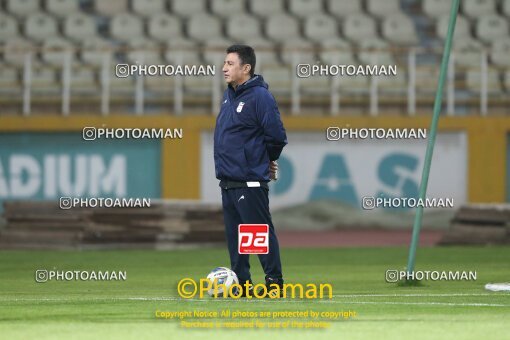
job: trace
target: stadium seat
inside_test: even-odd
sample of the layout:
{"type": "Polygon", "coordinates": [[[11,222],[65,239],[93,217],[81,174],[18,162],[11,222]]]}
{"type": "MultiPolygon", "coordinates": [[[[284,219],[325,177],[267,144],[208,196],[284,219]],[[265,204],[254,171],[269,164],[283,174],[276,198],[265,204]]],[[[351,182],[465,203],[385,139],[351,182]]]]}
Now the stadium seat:
{"type": "Polygon", "coordinates": [[[439,0],[423,0],[422,5],[422,9],[425,14],[432,18],[438,18],[449,14],[450,13],[451,5],[451,1],[439,0]]]}
{"type": "Polygon", "coordinates": [[[227,19],[226,30],[227,36],[233,39],[240,40],[249,40],[253,38],[257,38],[261,36],[261,26],[259,21],[253,16],[246,14],[239,14],[231,17],[227,19]]]}
{"type": "Polygon", "coordinates": [[[375,21],[370,17],[366,15],[362,14],[354,14],[344,19],[343,25],[343,32],[344,36],[354,42],[358,42],[363,40],[372,38],[377,37],[375,21]]]}
{"type": "Polygon", "coordinates": [[[479,66],[481,62],[481,51],[483,47],[482,43],[474,39],[470,38],[463,39],[454,40],[452,52],[454,55],[455,64],[461,66],[479,66]]]}
{"type": "Polygon", "coordinates": [[[5,5],[6,11],[18,17],[23,18],[33,13],[40,11],[40,0],[7,0],[5,5]]]}
{"type": "Polygon", "coordinates": [[[15,18],[9,16],[2,13],[0,13],[0,43],[4,42],[5,41],[10,38],[18,36],[19,33],[17,21],[15,18]]]}
{"type": "Polygon", "coordinates": [[[132,8],[135,13],[143,17],[148,17],[160,13],[165,13],[166,9],[165,8],[165,0],[132,0],[132,8]]]}
{"type": "Polygon", "coordinates": [[[331,81],[333,77],[327,76],[314,76],[310,77],[299,78],[299,84],[301,93],[305,95],[307,94],[314,95],[324,95],[328,96],[331,92],[331,81]]]}
{"type": "Polygon", "coordinates": [[[93,37],[97,35],[97,31],[96,24],[94,18],[86,15],[82,13],[74,13],[64,18],[63,30],[65,36],[76,41],[81,41],[88,38],[93,37]]]}
{"type": "Polygon", "coordinates": [[[30,38],[37,41],[41,41],[44,39],[57,35],[57,23],[55,19],[49,15],[44,13],[32,13],[26,18],[25,25],[25,35],[30,38]]]}
{"type": "Polygon", "coordinates": [[[508,18],[510,18],[510,0],[502,0],[502,13],[508,18]]]}
{"type": "Polygon", "coordinates": [[[106,1],[102,0],[94,0],[94,7],[96,12],[102,15],[108,16],[112,16],[119,13],[124,13],[128,11],[128,0],[110,0],[106,1]]]}
{"type": "Polygon", "coordinates": [[[508,20],[503,17],[493,14],[495,15],[488,15],[481,17],[477,20],[476,27],[476,36],[481,40],[485,42],[489,43],[496,39],[507,37],[509,33],[509,27],[508,20]]]}
{"type": "Polygon", "coordinates": [[[281,13],[270,15],[267,19],[265,28],[266,34],[268,37],[276,42],[283,42],[290,39],[294,39],[300,36],[299,32],[299,28],[297,20],[293,17],[289,15],[281,13]]]}
{"type": "Polygon", "coordinates": [[[182,31],[180,19],[178,17],[164,13],[158,13],[148,18],[148,35],[152,38],[156,40],[161,42],[166,41],[171,37],[182,37],[182,31]]]}
{"type": "Polygon", "coordinates": [[[314,47],[312,43],[308,41],[299,38],[297,39],[293,39],[286,41],[282,44],[281,55],[281,59],[285,64],[294,65],[295,60],[294,55],[298,57],[297,63],[306,63],[313,64],[317,62],[317,58],[315,56],[314,47]]]}
{"type": "Polygon", "coordinates": [[[257,70],[263,69],[264,65],[274,65],[280,63],[278,58],[274,44],[270,41],[266,39],[262,38],[255,38],[245,42],[253,47],[255,51],[256,57],[256,72],[258,72],[257,70]]]}
{"type": "Polygon", "coordinates": [[[33,66],[31,70],[31,84],[33,92],[41,92],[45,93],[58,91],[60,86],[57,80],[57,76],[58,74],[54,67],[36,63],[33,66]]]}
{"type": "Polygon", "coordinates": [[[147,65],[150,64],[155,64],[153,65],[161,64],[162,58],[161,56],[160,45],[153,41],[149,39],[145,38],[139,38],[128,41],[129,50],[126,55],[129,62],[134,63],[138,63],[147,65]]]}
{"type": "Polygon", "coordinates": [[[179,62],[182,64],[192,65],[196,65],[200,64],[200,56],[197,44],[189,39],[178,38],[174,38],[167,42],[167,49],[165,53],[165,59],[171,63],[175,63],[179,62]]]}
{"type": "Polygon", "coordinates": [[[323,14],[322,1],[312,0],[289,0],[288,5],[290,13],[302,19],[310,15],[319,14],[323,14]]]}
{"type": "Polygon", "coordinates": [[[175,77],[171,77],[162,75],[157,76],[145,77],[145,85],[148,90],[154,92],[164,93],[169,96],[172,96],[175,82],[175,77]]]}
{"type": "Polygon", "coordinates": [[[3,46],[4,50],[3,55],[3,59],[10,64],[15,65],[23,65],[25,60],[25,56],[28,52],[32,52],[32,60],[35,60],[36,56],[35,52],[35,47],[32,42],[26,39],[19,37],[11,37],[5,41],[3,46]]]}
{"type": "Polygon", "coordinates": [[[182,17],[186,18],[192,15],[200,13],[206,13],[206,5],[205,0],[173,0],[171,1],[172,7],[171,5],[172,12],[182,17]]]}
{"type": "Polygon", "coordinates": [[[354,57],[350,43],[339,38],[334,39],[326,39],[320,43],[321,47],[321,51],[319,52],[319,56],[321,61],[327,64],[336,64],[351,65],[356,63],[354,57]]]}
{"type": "Polygon", "coordinates": [[[113,16],[110,22],[110,34],[112,37],[124,42],[128,40],[143,36],[143,24],[141,20],[137,16],[130,14],[126,13],[122,13],[113,16]]]}
{"type": "Polygon", "coordinates": [[[378,76],[377,80],[377,84],[379,91],[380,95],[403,95],[407,93],[407,83],[408,81],[407,74],[404,68],[397,69],[397,74],[395,75],[382,76],[378,76]]]}
{"type": "Polygon", "coordinates": [[[74,13],[79,12],[79,2],[75,0],[46,0],[46,10],[52,14],[59,18],[64,18],[69,15],[74,13]]]}
{"type": "Polygon", "coordinates": [[[369,81],[370,77],[356,76],[347,76],[345,77],[340,77],[339,82],[339,89],[341,93],[356,95],[365,94],[369,93],[369,85],[370,87],[369,81]]]}
{"type": "Polygon", "coordinates": [[[477,17],[493,14],[495,13],[496,0],[464,0],[461,2],[462,6],[462,13],[470,18],[479,18],[477,17]]]}
{"type": "Polygon", "coordinates": [[[18,87],[20,84],[21,77],[19,76],[18,72],[19,71],[14,68],[10,67],[6,67],[5,65],[0,64],[0,89],[3,93],[5,91],[4,90],[13,88],[14,87],[18,87]]]}
{"type": "Polygon", "coordinates": [[[395,60],[392,54],[389,50],[390,46],[388,43],[383,40],[376,38],[362,40],[358,45],[360,49],[358,54],[358,58],[363,64],[370,65],[395,65],[395,60]]]}
{"type": "MultiPolygon", "coordinates": [[[[466,88],[471,91],[479,93],[481,91],[482,83],[482,73],[480,69],[471,69],[467,70],[466,77],[466,88]]],[[[496,70],[492,69],[487,69],[487,88],[488,94],[500,94],[502,91],[502,85],[499,78],[499,74],[496,70]]]]}
{"type": "Polygon", "coordinates": [[[71,71],[71,90],[74,92],[79,91],[80,93],[87,92],[95,92],[98,88],[98,84],[96,78],[96,74],[94,69],[87,67],[83,65],[78,65],[73,67],[71,71]]]}
{"type": "Polygon", "coordinates": [[[336,17],[341,18],[345,18],[354,14],[359,14],[363,12],[362,5],[362,0],[327,0],[327,7],[329,12],[336,17]]]}
{"type": "Polygon", "coordinates": [[[248,1],[249,6],[252,13],[265,18],[271,14],[280,13],[284,11],[283,0],[258,0],[256,1],[248,1]]]}
{"type": "Polygon", "coordinates": [[[272,94],[277,97],[280,96],[289,96],[291,91],[292,79],[295,75],[295,68],[288,66],[267,66],[263,68],[263,74],[264,79],[269,86],[269,88],[272,94]]]}
{"type": "Polygon", "coordinates": [[[215,17],[205,13],[199,13],[191,16],[187,23],[187,32],[188,36],[200,42],[203,42],[209,39],[215,38],[222,35],[221,28],[221,23],[219,19],[215,17]]]}
{"type": "Polygon", "coordinates": [[[510,37],[499,39],[492,42],[491,51],[491,59],[492,63],[498,66],[509,68],[510,66],[510,37]]]}
{"type": "Polygon", "coordinates": [[[304,27],[304,35],[309,39],[313,41],[319,42],[325,39],[334,38],[338,37],[338,30],[336,22],[333,18],[327,15],[323,14],[313,14],[306,17],[304,27]]]}
{"type": "Polygon", "coordinates": [[[85,63],[89,65],[98,67],[103,64],[104,57],[106,53],[111,53],[110,50],[112,46],[108,41],[98,37],[88,38],[83,40],[81,44],[81,60],[85,63]]]}
{"type": "Polygon", "coordinates": [[[439,68],[435,65],[417,65],[416,69],[415,80],[416,92],[419,94],[426,94],[430,96],[434,95],[437,90],[437,85],[439,77],[439,68]]]}
{"type": "Polygon", "coordinates": [[[367,9],[370,14],[374,16],[379,18],[383,18],[387,16],[396,14],[401,12],[400,4],[400,0],[383,0],[385,1],[377,0],[367,0],[367,9]]]}
{"type": "Polygon", "coordinates": [[[57,37],[53,37],[47,39],[43,41],[42,48],[42,57],[43,61],[49,64],[60,67],[64,64],[65,57],[67,53],[71,53],[71,57],[74,58],[74,48],[73,44],[69,41],[63,38],[57,37]]]}
{"type": "Polygon", "coordinates": [[[186,93],[193,94],[204,95],[210,97],[212,92],[213,84],[213,76],[195,76],[193,77],[184,77],[183,80],[184,88],[186,93]]]}
{"type": "Polygon", "coordinates": [[[221,37],[217,37],[209,40],[204,43],[203,58],[208,64],[212,65],[216,65],[217,71],[220,70],[223,65],[223,61],[225,57],[226,52],[225,52],[228,46],[232,45],[232,41],[221,37]]]}
{"type": "Polygon", "coordinates": [[[506,71],[503,75],[503,83],[505,87],[506,91],[506,92],[510,93],[510,71],[506,71]]]}
{"type": "Polygon", "coordinates": [[[401,13],[395,14],[386,16],[383,21],[382,26],[382,33],[384,38],[390,42],[396,44],[407,44],[409,45],[416,44],[418,41],[413,21],[407,16],[401,13]]]}
{"type": "MultiPolygon", "coordinates": [[[[456,39],[470,37],[471,35],[470,30],[470,26],[469,22],[466,18],[459,14],[457,17],[455,27],[454,36],[456,39]]],[[[437,20],[436,27],[436,35],[440,38],[444,40],[446,37],[449,21],[449,15],[447,14],[442,16],[437,20]]]]}
{"type": "Polygon", "coordinates": [[[210,8],[212,13],[219,17],[223,18],[227,18],[241,14],[246,12],[244,0],[210,0],[209,5],[210,3],[210,8]]]}

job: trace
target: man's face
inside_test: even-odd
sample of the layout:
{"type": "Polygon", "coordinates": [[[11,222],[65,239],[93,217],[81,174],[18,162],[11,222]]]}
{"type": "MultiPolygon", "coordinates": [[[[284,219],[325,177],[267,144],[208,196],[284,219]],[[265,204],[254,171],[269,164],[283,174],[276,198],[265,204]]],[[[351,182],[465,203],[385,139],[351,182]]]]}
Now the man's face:
{"type": "Polygon", "coordinates": [[[249,77],[250,66],[249,64],[241,65],[241,61],[237,53],[228,53],[225,59],[222,71],[223,71],[225,81],[233,86],[236,86],[243,83],[248,80],[250,76],[249,77]]]}

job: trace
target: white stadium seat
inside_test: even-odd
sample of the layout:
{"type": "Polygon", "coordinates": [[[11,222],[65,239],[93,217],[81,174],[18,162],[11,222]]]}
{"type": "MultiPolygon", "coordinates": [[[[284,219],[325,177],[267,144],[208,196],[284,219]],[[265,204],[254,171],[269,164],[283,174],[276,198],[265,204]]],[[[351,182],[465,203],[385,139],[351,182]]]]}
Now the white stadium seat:
{"type": "Polygon", "coordinates": [[[362,5],[362,0],[327,0],[327,7],[329,12],[336,17],[341,18],[345,18],[349,16],[354,14],[358,14],[363,12],[362,5]]]}
{"type": "Polygon", "coordinates": [[[256,57],[256,72],[260,72],[257,70],[263,70],[265,65],[274,65],[280,63],[277,56],[276,49],[273,43],[267,39],[261,38],[255,38],[245,42],[253,47],[255,51],[256,57]]]}
{"type": "Polygon", "coordinates": [[[127,53],[127,59],[132,63],[136,63],[148,65],[151,64],[161,64],[162,58],[161,56],[160,45],[153,41],[149,39],[145,38],[138,38],[128,42],[129,50],[127,53]]]}
{"type": "Polygon", "coordinates": [[[203,42],[209,39],[219,37],[217,36],[222,36],[221,27],[221,23],[219,19],[214,16],[204,13],[198,13],[190,17],[187,23],[187,30],[188,36],[200,42],[203,42]]]}
{"type": "Polygon", "coordinates": [[[112,16],[119,13],[123,13],[128,11],[128,0],[110,0],[106,1],[102,0],[94,0],[94,6],[97,13],[107,16],[112,16]]]}
{"type": "Polygon", "coordinates": [[[75,0],[46,0],[46,10],[52,14],[60,18],[64,18],[68,15],[79,12],[79,2],[75,0]]]}
{"type": "Polygon", "coordinates": [[[223,68],[223,62],[226,54],[226,50],[228,46],[232,45],[232,41],[221,37],[217,37],[209,40],[204,43],[203,58],[208,64],[212,65],[216,65],[217,70],[223,68]]]}
{"type": "MultiPolygon", "coordinates": [[[[474,92],[480,92],[482,87],[482,73],[480,69],[469,69],[466,74],[466,88],[474,92]]],[[[488,69],[487,74],[487,88],[488,94],[499,94],[502,90],[501,81],[500,83],[499,74],[496,70],[492,69],[488,69]]]]}
{"type": "Polygon", "coordinates": [[[63,38],[56,37],[45,39],[42,45],[42,57],[43,61],[49,64],[56,66],[62,66],[64,62],[66,55],[70,53],[73,60],[74,58],[74,48],[73,44],[69,41],[63,38]]]}
{"type": "Polygon", "coordinates": [[[18,36],[19,32],[17,21],[15,18],[9,16],[2,13],[0,13],[0,43],[10,38],[18,36]]]}
{"type": "Polygon", "coordinates": [[[49,15],[41,12],[42,13],[35,13],[31,14],[26,18],[25,25],[25,35],[30,38],[37,41],[41,41],[49,37],[55,36],[58,34],[57,29],[57,23],[55,19],[49,15]]]}
{"type": "Polygon", "coordinates": [[[244,0],[211,0],[209,1],[211,12],[217,16],[224,18],[228,18],[246,12],[244,0]]]}
{"type": "Polygon", "coordinates": [[[226,24],[226,30],[227,36],[233,39],[244,40],[248,40],[253,38],[257,38],[261,36],[261,26],[259,21],[256,17],[245,14],[239,14],[228,18],[226,24]]]}
{"type": "Polygon", "coordinates": [[[362,14],[355,14],[346,18],[343,23],[343,33],[345,37],[355,42],[366,39],[369,39],[377,36],[376,29],[376,25],[374,19],[366,15],[362,14]]]}
{"type": "Polygon", "coordinates": [[[158,13],[148,18],[148,35],[152,38],[158,41],[166,41],[172,37],[178,37],[182,36],[182,31],[180,19],[178,17],[164,13],[158,13]]]}
{"type": "Polygon", "coordinates": [[[189,39],[178,38],[174,38],[167,42],[167,49],[165,53],[165,59],[172,63],[177,63],[191,65],[196,65],[200,64],[200,56],[197,44],[189,39]]]}
{"type": "Polygon", "coordinates": [[[112,46],[108,41],[98,37],[88,38],[82,41],[81,46],[81,60],[86,64],[98,67],[102,65],[104,60],[105,54],[112,54],[111,50],[112,46]]]}
{"type": "Polygon", "coordinates": [[[400,5],[400,0],[383,0],[385,1],[377,0],[367,0],[367,9],[370,14],[376,17],[381,18],[401,12],[400,5]]]}
{"type": "Polygon", "coordinates": [[[425,14],[432,18],[437,18],[441,17],[450,13],[451,5],[452,1],[438,0],[423,0],[422,5],[422,9],[425,14]]]}
{"type": "Polygon", "coordinates": [[[504,15],[508,18],[510,18],[510,0],[502,0],[502,11],[504,15]]]}
{"type": "Polygon", "coordinates": [[[510,71],[506,71],[503,76],[503,82],[505,86],[507,92],[510,92],[510,71]]]}
{"type": "MultiPolygon", "coordinates": [[[[468,20],[463,16],[459,14],[457,17],[456,22],[454,33],[454,36],[456,39],[469,37],[471,36],[470,29],[470,25],[468,20]]],[[[442,16],[437,20],[436,27],[436,35],[445,41],[449,23],[449,15],[447,14],[442,16]]]]}
{"type": "Polygon", "coordinates": [[[17,65],[23,65],[25,60],[25,55],[30,52],[32,52],[32,60],[34,60],[36,56],[35,51],[35,47],[31,41],[24,39],[20,37],[11,37],[4,42],[3,49],[4,47],[3,59],[10,64],[17,65]]]}
{"type": "Polygon", "coordinates": [[[496,0],[461,0],[462,7],[462,11],[467,17],[471,18],[475,18],[486,15],[495,14],[496,0]]]}
{"type": "Polygon", "coordinates": [[[405,68],[398,68],[396,75],[385,75],[377,77],[377,85],[379,90],[381,94],[386,95],[402,95],[407,93],[407,85],[408,77],[405,68]]]}
{"type": "Polygon", "coordinates": [[[278,96],[286,96],[290,95],[291,90],[292,78],[295,74],[295,68],[288,66],[268,66],[263,68],[262,76],[269,86],[269,89],[273,95],[278,96]]]}
{"type": "Polygon", "coordinates": [[[496,39],[507,37],[509,33],[509,27],[508,20],[503,17],[493,14],[495,15],[489,15],[483,16],[479,18],[476,24],[476,36],[481,40],[485,42],[491,42],[496,39]]]}
{"type": "Polygon", "coordinates": [[[84,65],[78,65],[73,67],[71,71],[71,89],[74,93],[74,91],[79,90],[81,94],[86,91],[89,92],[95,92],[98,88],[98,84],[96,80],[96,75],[94,69],[87,67],[82,66],[84,65]]]}
{"type": "Polygon", "coordinates": [[[395,65],[395,60],[390,50],[389,51],[390,45],[383,40],[376,38],[371,39],[367,39],[360,42],[359,45],[360,50],[358,54],[359,59],[363,64],[372,65],[395,65]]]}
{"type": "Polygon", "coordinates": [[[271,39],[277,42],[283,42],[289,39],[294,39],[300,37],[299,30],[299,26],[297,20],[293,17],[289,15],[281,13],[277,13],[268,17],[266,21],[265,31],[267,36],[271,39]]]}
{"type": "Polygon", "coordinates": [[[510,37],[500,39],[492,41],[491,52],[491,59],[492,63],[498,66],[509,68],[510,66],[510,37]]]}
{"type": "Polygon", "coordinates": [[[458,39],[453,41],[453,47],[452,52],[454,55],[455,65],[464,66],[479,66],[481,63],[481,53],[483,46],[479,41],[471,38],[467,38],[463,39],[458,39]]]}
{"type": "Polygon", "coordinates": [[[304,63],[316,63],[317,59],[315,56],[314,45],[310,42],[299,38],[286,41],[282,43],[281,58],[285,64],[296,65],[293,63],[298,62],[295,64],[304,63]],[[297,60],[294,58],[297,57],[297,60]]]}
{"type": "Polygon", "coordinates": [[[63,30],[65,36],[74,40],[79,41],[96,36],[97,34],[97,29],[96,24],[94,18],[86,15],[82,13],[75,13],[68,16],[64,19],[63,30]]]}
{"type": "Polygon", "coordinates": [[[165,0],[132,0],[132,8],[135,13],[143,17],[148,17],[159,13],[163,13],[166,11],[165,6],[165,0]]]}
{"type": "Polygon", "coordinates": [[[31,73],[31,86],[35,93],[49,93],[53,92],[58,91],[57,72],[54,67],[38,63],[35,63],[32,68],[31,73]]]}
{"type": "Polygon", "coordinates": [[[288,4],[290,13],[300,18],[304,18],[310,15],[323,13],[322,1],[312,0],[289,0],[288,4]]]}
{"type": "Polygon", "coordinates": [[[304,27],[304,35],[309,39],[313,41],[319,42],[325,39],[333,38],[338,37],[338,30],[336,22],[333,18],[327,15],[323,14],[313,14],[306,17],[304,27]]]}
{"type": "Polygon", "coordinates": [[[110,35],[115,38],[121,41],[127,41],[139,37],[143,36],[143,24],[139,17],[131,14],[125,13],[121,13],[113,16],[110,22],[110,35]]]}
{"type": "Polygon", "coordinates": [[[382,33],[384,38],[389,41],[395,44],[416,44],[418,40],[415,29],[414,23],[409,17],[402,13],[396,13],[398,14],[389,15],[383,20],[382,27],[382,33]]]}
{"type": "Polygon", "coordinates": [[[321,47],[321,51],[319,52],[319,56],[322,61],[327,64],[342,64],[344,65],[355,64],[355,59],[352,50],[351,44],[348,42],[339,38],[333,39],[326,39],[320,43],[321,47]]]}
{"type": "Polygon", "coordinates": [[[11,13],[19,17],[25,17],[33,13],[40,11],[40,0],[6,0],[6,8],[7,12],[11,13]]]}
{"type": "Polygon", "coordinates": [[[256,1],[247,1],[250,7],[250,11],[255,14],[259,16],[264,17],[268,16],[272,14],[283,12],[284,8],[283,4],[283,0],[258,0],[256,1]]]}
{"type": "Polygon", "coordinates": [[[182,17],[188,17],[195,14],[200,13],[205,13],[206,9],[206,5],[205,0],[171,0],[172,7],[171,5],[172,12],[182,17]]]}
{"type": "Polygon", "coordinates": [[[20,78],[16,69],[11,67],[7,67],[1,63],[0,68],[0,88],[4,93],[4,90],[9,90],[20,85],[20,78]]]}

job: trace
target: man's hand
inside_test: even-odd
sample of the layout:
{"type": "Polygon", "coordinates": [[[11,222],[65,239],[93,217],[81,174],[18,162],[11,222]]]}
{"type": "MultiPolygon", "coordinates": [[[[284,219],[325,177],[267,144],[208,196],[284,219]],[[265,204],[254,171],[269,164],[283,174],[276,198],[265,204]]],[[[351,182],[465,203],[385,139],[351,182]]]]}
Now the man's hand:
{"type": "Polygon", "coordinates": [[[277,180],[278,178],[278,165],[276,161],[270,161],[269,166],[270,176],[270,180],[277,180]]]}

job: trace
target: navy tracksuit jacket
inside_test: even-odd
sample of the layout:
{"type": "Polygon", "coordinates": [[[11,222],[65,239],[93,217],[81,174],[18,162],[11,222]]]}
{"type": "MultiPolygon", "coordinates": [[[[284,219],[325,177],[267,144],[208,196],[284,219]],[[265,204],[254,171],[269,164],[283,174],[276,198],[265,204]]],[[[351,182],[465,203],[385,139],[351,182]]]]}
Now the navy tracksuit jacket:
{"type": "Polygon", "coordinates": [[[286,133],[282,123],[275,99],[268,90],[268,86],[260,75],[255,75],[235,90],[229,85],[224,94],[220,112],[217,118],[214,136],[214,155],[216,176],[220,181],[226,234],[232,270],[236,273],[241,284],[251,279],[250,273],[249,256],[238,252],[238,224],[269,224],[269,254],[258,255],[267,279],[283,282],[278,242],[270,214],[267,184],[270,180],[269,173],[269,162],[277,160],[287,142],[286,133]],[[248,187],[246,182],[260,182],[260,187],[248,187]]]}

